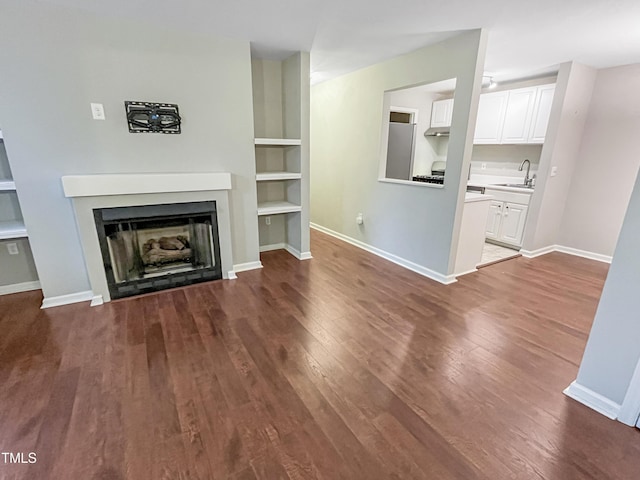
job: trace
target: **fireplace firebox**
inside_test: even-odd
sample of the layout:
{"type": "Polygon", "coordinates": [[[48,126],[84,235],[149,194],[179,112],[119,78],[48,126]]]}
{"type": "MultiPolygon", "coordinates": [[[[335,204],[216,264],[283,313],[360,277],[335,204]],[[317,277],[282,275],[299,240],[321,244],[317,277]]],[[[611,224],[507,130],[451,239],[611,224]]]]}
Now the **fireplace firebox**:
{"type": "Polygon", "coordinates": [[[216,207],[216,201],[197,202],[94,209],[94,215],[110,296],[115,299],[222,278],[216,207]]]}

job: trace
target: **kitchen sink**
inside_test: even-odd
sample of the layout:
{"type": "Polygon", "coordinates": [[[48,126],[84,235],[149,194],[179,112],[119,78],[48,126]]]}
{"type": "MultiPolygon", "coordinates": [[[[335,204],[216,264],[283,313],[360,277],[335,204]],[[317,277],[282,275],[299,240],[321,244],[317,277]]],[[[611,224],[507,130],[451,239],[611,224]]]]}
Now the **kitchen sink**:
{"type": "Polygon", "coordinates": [[[496,184],[496,186],[510,187],[517,188],[531,189],[535,188],[533,186],[529,186],[525,184],[496,184]]]}

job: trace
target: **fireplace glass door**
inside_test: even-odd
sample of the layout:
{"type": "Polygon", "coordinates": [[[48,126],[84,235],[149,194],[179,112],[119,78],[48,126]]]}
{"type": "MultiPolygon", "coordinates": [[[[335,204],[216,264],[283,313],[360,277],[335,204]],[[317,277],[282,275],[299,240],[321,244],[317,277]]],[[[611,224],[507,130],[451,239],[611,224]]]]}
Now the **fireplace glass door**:
{"type": "Polygon", "coordinates": [[[94,211],[111,298],[118,298],[217,278],[221,278],[217,225],[214,202],[197,202],[193,203],[102,209],[94,211]]]}

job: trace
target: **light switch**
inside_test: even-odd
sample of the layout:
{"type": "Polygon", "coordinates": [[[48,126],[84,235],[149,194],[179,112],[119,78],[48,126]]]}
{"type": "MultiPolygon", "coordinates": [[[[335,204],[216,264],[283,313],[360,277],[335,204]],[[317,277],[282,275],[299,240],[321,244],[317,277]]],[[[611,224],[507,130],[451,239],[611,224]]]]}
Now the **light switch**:
{"type": "Polygon", "coordinates": [[[11,255],[18,255],[19,253],[18,247],[16,243],[8,243],[7,246],[8,253],[11,255]]]}
{"type": "Polygon", "coordinates": [[[93,103],[89,104],[91,105],[92,116],[94,120],[105,120],[105,114],[103,104],[97,103],[93,103]]]}
{"type": "Polygon", "coordinates": [[[557,175],[557,166],[553,166],[551,167],[550,176],[553,177],[557,175]]]}

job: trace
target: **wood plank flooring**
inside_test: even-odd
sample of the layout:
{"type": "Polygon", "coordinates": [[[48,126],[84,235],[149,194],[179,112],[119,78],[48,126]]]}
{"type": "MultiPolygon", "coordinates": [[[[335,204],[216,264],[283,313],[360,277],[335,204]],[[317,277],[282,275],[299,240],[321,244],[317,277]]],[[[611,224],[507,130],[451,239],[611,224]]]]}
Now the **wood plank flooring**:
{"type": "Polygon", "coordinates": [[[561,391],[574,380],[607,271],[607,265],[557,253],[531,260],[519,258],[487,267],[451,286],[440,285],[325,235],[312,232],[313,261],[299,262],[282,250],[263,254],[263,270],[241,273],[236,281],[219,281],[116,302],[91,309],[84,303],[41,311],[38,291],[0,297],[0,452],[36,452],[36,464],[0,464],[0,479],[56,480],[267,479],[624,479],[640,478],[640,432],[610,420],[565,397],[561,391]]]}

